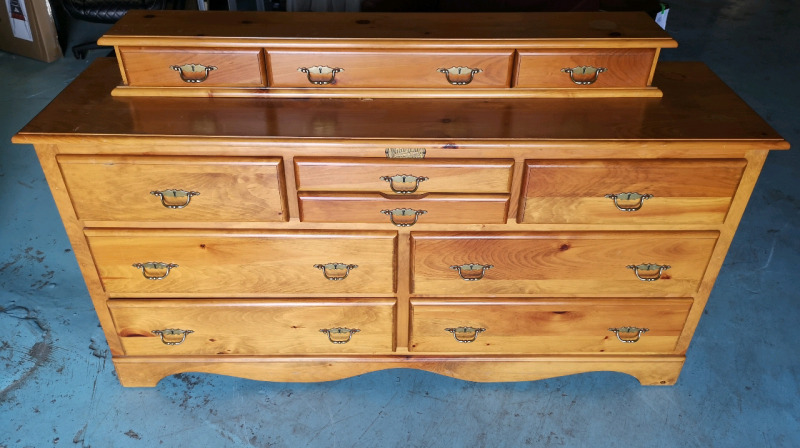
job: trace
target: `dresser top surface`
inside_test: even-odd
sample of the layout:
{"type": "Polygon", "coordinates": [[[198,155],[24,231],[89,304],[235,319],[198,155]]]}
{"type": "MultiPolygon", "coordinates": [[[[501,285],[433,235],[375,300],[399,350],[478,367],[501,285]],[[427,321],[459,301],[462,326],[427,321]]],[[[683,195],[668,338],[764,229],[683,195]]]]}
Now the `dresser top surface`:
{"type": "Polygon", "coordinates": [[[97,60],[13,138],[15,143],[53,143],[72,137],[135,142],[137,137],[158,137],[189,141],[221,137],[254,141],[312,139],[329,140],[362,139],[464,141],[572,142],[592,140],[621,141],[747,141],[765,149],[787,149],[789,144],[703,64],[691,62],[665,62],[660,64],[653,83],[663,90],[664,98],[455,99],[309,99],[112,97],[109,92],[121,82],[116,59],[103,58],[97,60]]]}
{"type": "Polygon", "coordinates": [[[489,40],[499,44],[502,40],[550,39],[623,41],[630,39],[652,40],[660,46],[676,47],[676,42],[644,13],[449,13],[445,14],[427,13],[267,13],[211,11],[200,14],[190,11],[130,11],[102,38],[109,44],[156,37],[189,38],[199,42],[213,38],[218,44],[222,38],[244,42],[248,40],[333,40],[363,40],[369,42],[388,39],[427,42],[434,40],[489,40]]]}

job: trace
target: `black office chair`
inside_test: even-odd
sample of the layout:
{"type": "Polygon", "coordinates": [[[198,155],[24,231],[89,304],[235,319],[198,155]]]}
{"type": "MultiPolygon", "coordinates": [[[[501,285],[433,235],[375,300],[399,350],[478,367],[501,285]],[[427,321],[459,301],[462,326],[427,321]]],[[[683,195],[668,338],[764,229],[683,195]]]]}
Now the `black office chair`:
{"type": "MultiPolygon", "coordinates": [[[[165,9],[166,0],[61,0],[64,8],[71,17],[77,20],[96,23],[113,24],[126,14],[128,10],[139,9],[158,10],[165,9]]],[[[89,51],[97,49],[110,48],[98,45],[95,41],[74,45],[72,49],[73,54],[76,59],[82,59],[86,58],[89,51]]]]}

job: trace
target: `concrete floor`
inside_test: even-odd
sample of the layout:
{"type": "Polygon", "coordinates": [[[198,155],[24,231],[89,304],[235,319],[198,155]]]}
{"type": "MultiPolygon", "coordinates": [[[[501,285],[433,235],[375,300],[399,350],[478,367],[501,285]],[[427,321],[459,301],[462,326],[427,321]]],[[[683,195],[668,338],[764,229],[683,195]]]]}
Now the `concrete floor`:
{"type": "MultiPolygon", "coordinates": [[[[799,150],[771,153],[690,349],[684,371],[675,387],[641,387],[634,378],[614,373],[592,373],[528,383],[475,384],[412,370],[386,371],[329,383],[313,384],[266,383],[204,374],[187,374],[166,378],[153,389],[123,389],[117,382],[107,348],[53,202],[31,146],[11,146],[9,139],[89,63],[68,58],[49,65],[0,52],[0,309],[0,447],[92,446],[97,447],[298,447],[303,446],[412,447],[629,446],[658,447],[800,447],[800,292],[795,282],[800,265],[799,150]]],[[[800,8],[791,0],[672,0],[668,28],[681,47],[663,52],[664,60],[701,60],[708,64],[791,143],[800,143],[800,65],[798,55],[800,8]]]]}

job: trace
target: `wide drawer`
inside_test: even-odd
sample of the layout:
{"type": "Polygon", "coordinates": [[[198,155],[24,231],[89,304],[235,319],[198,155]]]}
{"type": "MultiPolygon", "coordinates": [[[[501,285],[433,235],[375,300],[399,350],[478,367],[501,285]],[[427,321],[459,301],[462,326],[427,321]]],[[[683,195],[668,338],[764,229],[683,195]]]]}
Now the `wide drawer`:
{"type": "Polygon", "coordinates": [[[383,353],[393,351],[395,299],[299,300],[131,300],[109,300],[108,305],[126,355],[247,355],[335,353],[383,353]]]}
{"type": "Polygon", "coordinates": [[[282,162],[280,158],[170,157],[136,157],[59,155],[58,161],[78,219],[94,221],[160,221],[164,222],[213,221],[272,222],[286,220],[282,162]]]}
{"type": "Polygon", "coordinates": [[[401,160],[358,158],[323,158],[298,157],[294,158],[298,191],[332,191],[373,192],[391,194],[432,193],[508,193],[510,189],[513,160],[499,159],[439,159],[401,160]]]}
{"type": "Polygon", "coordinates": [[[265,67],[263,53],[260,49],[226,49],[138,47],[119,47],[119,56],[127,85],[137,87],[266,87],[265,67]]]}
{"type": "Polygon", "coordinates": [[[486,88],[509,87],[510,83],[513,50],[501,50],[476,52],[460,51],[294,51],[268,50],[270,85],[274,87],[342,87],[371,88],[486,88]]]}
{"type": "Polygon", "coordinates": [[[412,232],[412,291],[416,294],[456,294],[460,296],[474,294],[540,294],[652,296],[687,295],[696,291],[703,276],[718,236],[718,232],[642,232],[505,233],[440,233],[412,232]]]}
{"type": "Polygon", "coordinates": [[[518,51],[517,71],[514,86],[532,88],[559,88],[648,87],[656,53],[654,48],[634,49],[618,49],[586,49],[574,50],[568,49],[524,50],[518,51]]]}
{"type": "Polygon", "coordinates": [[[606,299],[484,299],[476,300],[454,299],[413,299],[411,303],[411,329],[409,350],[419,352],[463,352],[524,354],[587,353],[665,353],[673,351],[692,304],[690,298],[660,299],[606,299]]]}
{"type": "Polygon", "coordinates": [[[509,199],[508,195],[455,195],[431,194],[409,199],[387,198],[379,194],[349,194],[301,193],[299,197],[301,221],[310,222],[385,223],[399,227],[408,227],[418,224],[476,224],[505,223],[509,199]]]}
{"type": "Polygon", "coordinates": [[[524,207],[520,222],[533,223],[702,223],[723,223],[747,162],[743,159],[699,160],[534,160],[526,162],[526,176],[524,182],[524,207]]]}
{"type": "Polygon", "coordinates": [[[112,297],[135,297],[145,294],[152,297],[257,297],[285,294],[391,294],[394,290],[395,232],[308,232],[153,230],[107,230],[87,229],[85,233],[101,279],[106,290],[112,297]]]}

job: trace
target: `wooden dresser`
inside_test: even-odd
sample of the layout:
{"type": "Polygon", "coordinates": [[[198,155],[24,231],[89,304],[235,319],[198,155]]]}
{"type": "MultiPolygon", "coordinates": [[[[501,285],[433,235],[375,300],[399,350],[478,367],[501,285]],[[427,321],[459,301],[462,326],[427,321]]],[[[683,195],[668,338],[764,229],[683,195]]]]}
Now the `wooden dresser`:
{"type": "Polygon", "coordinates": [[[674,384],[684,363],[685,354],[769,149],[787,149],[789,145],[701,63],[659,63],[651,83],[664,97],[586,98],[518,98],[508,94],[460,98],[327,98],[315,92],[311,98],[282,98],[260,89],[254,98],[208,98],[209,89],[192,98],[110,95],[124,82],[115,59],[98,59],[13,139],[35,146],[109,344],[123,386],[154,386],[162,377],[183,372],[204,372],[275,381],[326,381],[389,368],[416,368],[471,381],[523,381],[593,371],[623,371],[647,385],[674,384]]]}

